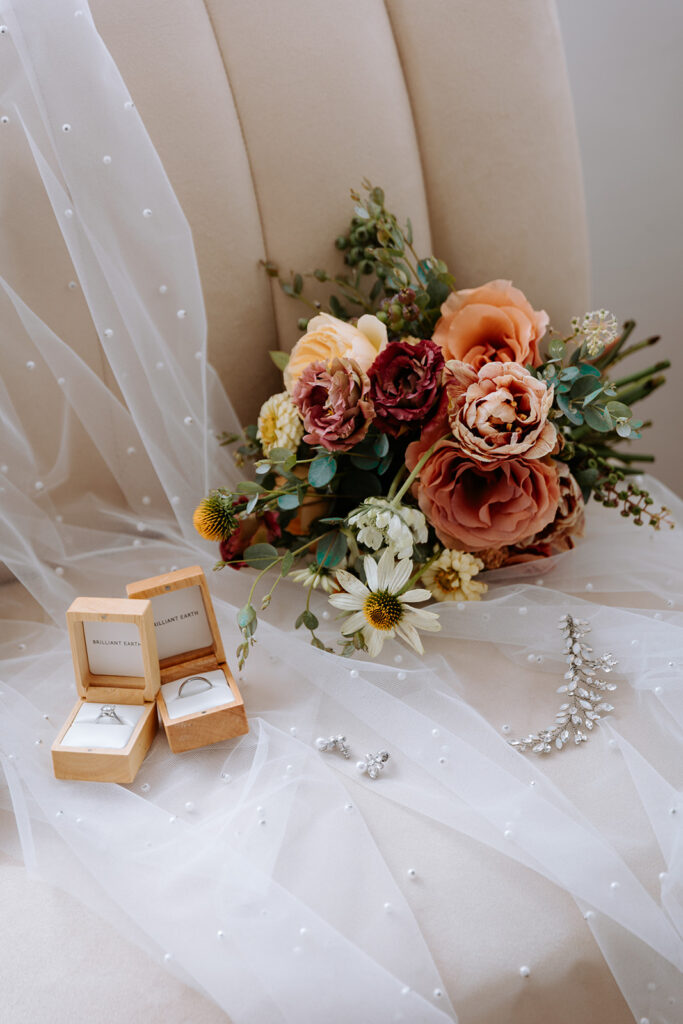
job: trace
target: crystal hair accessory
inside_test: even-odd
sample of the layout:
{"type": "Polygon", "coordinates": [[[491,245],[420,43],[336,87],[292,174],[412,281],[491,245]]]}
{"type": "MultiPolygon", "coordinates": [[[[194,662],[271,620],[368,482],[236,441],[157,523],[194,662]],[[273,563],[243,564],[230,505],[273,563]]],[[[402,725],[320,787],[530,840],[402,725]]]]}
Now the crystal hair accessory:
{"type": "Polygon", "coordinates": [[[367,774],[371,779],[375,779],[384,768],[390,756],[387,751],[382,750],[374,754],[367,754],[365,759],[357,762],[356,767],[360,774],[367,774]]]}
{"type": "Polygon", "coordinates": [[[316,739],[315,744],[317,748],[320,752],[330,752],[336,749],[340,752],[345,759],[349,759],[350,755],[349,748],[346,741],[346,737],[340,734],[336,736],[332,736],[327,739],[320,737],[316,739]]]}
{"type": "Polygon", "coordinates": [[[609,652],[596,659],[591,658],[592,648],[582,639],[590,630],[589,622],[566,615],[560,617],[559,627],[565,639],[565,650],[569,668],[565,675],[568,682],[558,687],[557,693],[567,694],[568,700],[559,707],[553,726],[522,738],[510,741],[510,745],[523,752],[530,750],[535,753],[542,754],[550,752],[553,748],[561,749],[573,739],[578,746],[589,737],[583,730],[590,732],[599,721],[603,713],[614,710],[613,706],[604,700],[605,692],[617,689],[616,684],[606,682],[598,677],[600,673],[610,673],[618,662],[609,652]]]}

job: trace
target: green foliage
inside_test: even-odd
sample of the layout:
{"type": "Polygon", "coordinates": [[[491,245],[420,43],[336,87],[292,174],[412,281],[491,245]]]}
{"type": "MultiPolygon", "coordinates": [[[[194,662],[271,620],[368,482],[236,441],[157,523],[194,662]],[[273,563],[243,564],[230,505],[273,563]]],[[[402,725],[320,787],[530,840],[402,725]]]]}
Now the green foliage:
{"type": "Polygon", "coordinates": [[[284,371],[288,365],[290,357],[289,353],[277,350],[271,350],[269,354],[273,362],[279,370],[284,371]]]}
{"type": "Polygon", "coordinates": [[[308,472],[308,483],[315,488],[323,488],[332,481],[337,470],[337,460],[333,455],[327,454],[320,454],[311,462],[308,472]]]}
{"type": "Polygon", "coordinates": [[[247,548],[243,556],[244,560],[250,567],[261,570],[268,568],[275,564],[279,558],[277,550],[273,545],[266,543],[258,543],[247,548]]]}

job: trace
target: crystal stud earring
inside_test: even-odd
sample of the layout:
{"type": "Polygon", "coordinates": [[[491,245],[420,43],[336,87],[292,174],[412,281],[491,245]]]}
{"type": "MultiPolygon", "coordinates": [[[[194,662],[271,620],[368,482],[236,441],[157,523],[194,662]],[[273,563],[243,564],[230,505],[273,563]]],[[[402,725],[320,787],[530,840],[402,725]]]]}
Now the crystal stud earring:
{"type": "Polygon", "coordinates": [[[317,738],[315,744],[319,751],[324,752],[329,752],[337,749],[345,759],[349,759],[350,755],[349,748],[346,741],[346,737],[340,734],[336,736],[332,736],[326,739],[322,737],[317,738]]]}
{"type": "Polygon", "coordinates": [[[359,773],[368,775],[371,779],[375,779],[384,768],[390,756],[387,751],[382,750],[374,754],[367,754],[364,760],[357,762],[356,767],[359,773]]]}

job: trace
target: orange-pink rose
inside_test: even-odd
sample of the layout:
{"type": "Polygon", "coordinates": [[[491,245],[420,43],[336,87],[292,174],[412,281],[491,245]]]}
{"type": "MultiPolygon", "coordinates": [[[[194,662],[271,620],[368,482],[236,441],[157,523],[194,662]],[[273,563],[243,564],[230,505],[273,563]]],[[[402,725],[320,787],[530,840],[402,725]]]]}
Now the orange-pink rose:
{"type": "Polygon", "coordinates": [[[463,455],[481,462],[495,462],[511,458],[541,458],[551,453],[557,444],[557,431],[548,418],[553,399],[553,390],[518,363],[488,362],[477,371],[468,363],[452,360],[446,364],[444,381],[448,397],[448,419],[454,438],[461,447],[463,455]]]}
{"type": "MultiPolygon", "coordinates": [[[[421,509],[434,528],[438,538],[447,547],[475,551],[505,545],[509,546],[538,533],[554,520],[560,499],[558,471],[552,459],[510,460],[492,464],[483,464],[463,457],[459,448],[454,442],[444,441],[437,447],[422,468],[413,489],[421,509]]],[[[424,437],[408,446],[405,463],[411,471],[429,446],[424,437]]]]}
{"type": "Polygon", "coordinates": [[[478,288],[461,290],[450,294],[441,308],[442,315],[435,328],[433,340],[443,348],[446,360],[455,359],[471,364],[477,370],[490,361],[538,365],[541,361],[538,350],[538,345],[548,326],[549,318],[545,311],[535,311],[521,291],[505,280],[495,280],[478,288]]]}

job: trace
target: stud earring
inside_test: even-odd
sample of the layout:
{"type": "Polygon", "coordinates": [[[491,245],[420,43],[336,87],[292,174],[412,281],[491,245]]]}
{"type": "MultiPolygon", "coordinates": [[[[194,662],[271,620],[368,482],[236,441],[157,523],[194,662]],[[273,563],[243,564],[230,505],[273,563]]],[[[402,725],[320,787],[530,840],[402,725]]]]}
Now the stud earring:
{"type": "Polygon", "coordinates": [[[363,774],[367,773],[371,779],[375,779],[384,768],[390,756],[387,751],[382,750],[374,754],[367,754],[365,759],[357,762],[356,767],[359,773],[363,774]]]}

